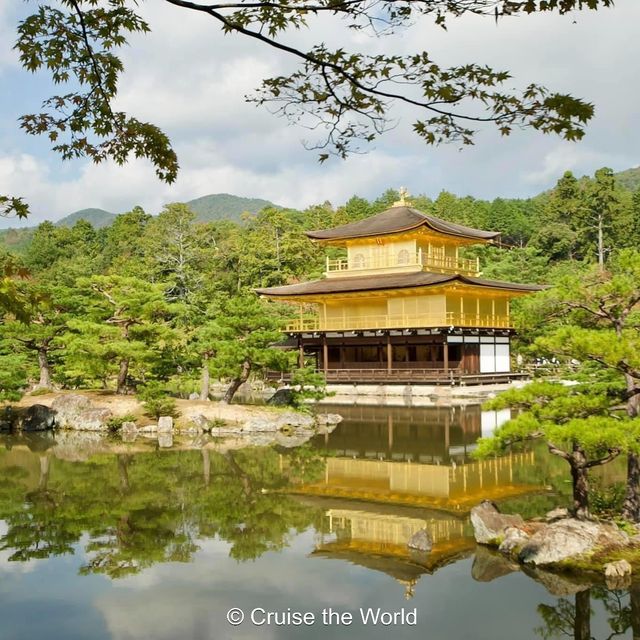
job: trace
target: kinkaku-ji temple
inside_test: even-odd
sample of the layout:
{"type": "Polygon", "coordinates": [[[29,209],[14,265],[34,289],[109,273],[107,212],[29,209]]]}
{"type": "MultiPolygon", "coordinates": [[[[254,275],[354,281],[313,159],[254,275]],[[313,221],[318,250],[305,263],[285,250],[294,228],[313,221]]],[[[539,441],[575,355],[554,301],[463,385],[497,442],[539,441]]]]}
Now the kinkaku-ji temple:
{"type": "Polygon", "coordinates": [[[325,230],[307,232],[308,238],[324,247],[338,247],[344,251],[344,257],[326,260],[325,277],[319,280],[257,290],[257,294],[299,305],[298,317],[286,326],[289,346],[299,350],[301,367],[307,357],[313,358],[318,371],[324,372],[327,382],[412,382],[449,383],[458,380],[470,383],[503,382],[511,380],[510,343],[514,331],[510,314],[510,303],[513,298],[539,290],[540,286],[482,279],[479,260],[461,257],[465,248],[475,244],[498,243],[500,233],[469,228],[423,213],[412,207],[401,190],[401,199],[390,208],[366,219],[325,230]]]}

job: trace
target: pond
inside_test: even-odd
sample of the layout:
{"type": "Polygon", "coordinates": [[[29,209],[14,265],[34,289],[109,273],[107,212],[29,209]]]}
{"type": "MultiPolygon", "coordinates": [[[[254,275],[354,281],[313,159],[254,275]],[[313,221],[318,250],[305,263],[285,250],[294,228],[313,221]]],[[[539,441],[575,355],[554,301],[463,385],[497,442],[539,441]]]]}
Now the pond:
{"type": "Polygon", "coordinates": [[[477,439],[504,418],[472,406],[413,409],[377,407],[328,407],[346,417],[334,432],[295,448],[247,447],[219,440],[167,451],[76,436],[74,440],[6,437],[0,442],[0,639],[20,640],[45,637],[49,640],[70,639],[367,638],[490,639],[639,637],[640,633],[640,589],[614,590],[540,572],[527,575],[497,555],[474,544],[467,511],[483,497],[495,499],[507,508],[531,515],[553,507],[565,492],[564,469],[542,452],[528,449],[496,461],[477,462],[469,457],[477,439]],[[407,539],[424,527],[430,532],[434,548],[427,554],[408,550],[407,539]],[[245,617],[236,627],[228,622],[227,615],[245,617]]]}

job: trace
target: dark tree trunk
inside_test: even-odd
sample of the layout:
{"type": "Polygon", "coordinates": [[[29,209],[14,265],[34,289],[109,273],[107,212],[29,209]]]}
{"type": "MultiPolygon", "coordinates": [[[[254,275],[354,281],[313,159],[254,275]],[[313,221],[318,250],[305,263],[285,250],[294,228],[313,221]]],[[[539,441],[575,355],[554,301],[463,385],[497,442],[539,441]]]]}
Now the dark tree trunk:
{"type": "Polygon", "coordinates": [[[591,610],[590,603],[590,589],[582,591],[575,594],[575,611],[574,634],[574,640],[591,640],[590,625],[591,610]]]}
{"type": "Polygon", "coordinates": [[[50,366],[48,361],[47,352],[47,348],[40,348],[38,351],[38,360],[40,376],[38,386],[40,388],[51,388],[51,377],[50,366]]]}
{"type": "Polygon", "coordinates": [[[126,358],[120,361],[120,366],[117,381],[117,385],[116,394],[125,394],[127,390],[126,386],[126,382],[128,375],[129,361],[130,360],[126,358]]]}
{"type": "Polygon", "coordinates": [[[241,385],[248,380],[251,369],[251,362],[246,358],[243,363],[240,376],[233,380],[225,393],[221,401],[222,403],[229,404],[232,400],[241,385]]]}
{"type": "Polygon", "coordinates": [[[633,453],[629,453],[627,457],[627,479],[625,499],[623,504],[622,513],[623,517],[630,522],[640,522],[640,455],[633,453]]]}
{"type": "Polygon", "coordinates": [[[573,485],[573,508],[574,516],[579,519],[587,519],[590,517],[589,508],[589,492],[588,473],[587,469],[582,462],[575,459],[575,452],[570,461],[572,481],[573,485]]]}
{"type": "Polygon", "coordinates": [[[208,363],[208,358],[205,357],[202,367],[201,383],[200,396],[200,400],[208,400],[210,392],[210,373],[208,363]]]}
{"type": "MultiPolygon", "coordinates": [[[[622,514],[625,519],[631,522],[640,522],[640,455],[633,453],[629,453],[627,459],[627,475],[625,499],[623,505],[622,514]]],[[[640,397],[638,393],[633,393],[637,387],[636,379],[629,375],[625,375],[627,391],[630,393],[626,408],[627,415],[631,418],[637,417],[640,413],[639,402],[640,404],[640,397]]]]}

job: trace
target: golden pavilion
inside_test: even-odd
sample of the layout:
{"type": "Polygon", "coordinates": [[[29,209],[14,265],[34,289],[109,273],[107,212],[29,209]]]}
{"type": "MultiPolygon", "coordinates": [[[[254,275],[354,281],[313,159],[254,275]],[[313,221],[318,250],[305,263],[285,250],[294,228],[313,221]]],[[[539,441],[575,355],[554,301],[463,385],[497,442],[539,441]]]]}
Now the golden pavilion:
{"type": "Polygon", "coordinates": [[[324,247],[340,247],[345,257],[326,260],[325,277],[319,280],[256,290],[259,295],[300,305],[297,318],[286,327],[290,345],[299,348],[301,364],[310,356],[329,382],[457,382],[507,381],[511,376],[510,359],[510,340],[514,332],[510,315],[510,303],[513,298],[539,290],[540,286],[482,279],[479,260],[462,257],[462,250],[472,245],[498,242],[499,232],[478,230],[443,220],[413,208],[406,199],[406,191],[401,190],[401,199],[390,208],[366,219],[329,229],[306,232],[310,240],[324,247]]]}

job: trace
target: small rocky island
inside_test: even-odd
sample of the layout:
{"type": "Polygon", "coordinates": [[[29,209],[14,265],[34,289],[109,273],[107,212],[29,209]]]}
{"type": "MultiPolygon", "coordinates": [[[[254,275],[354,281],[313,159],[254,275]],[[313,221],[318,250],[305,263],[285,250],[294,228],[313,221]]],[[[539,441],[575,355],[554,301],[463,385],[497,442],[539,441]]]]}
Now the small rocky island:
{"type": "Polygon", "coordinates": [[[567,509],[554,509],[544,517],[526,521],[519,515],[502,514],[494,502],[486,500],[471,510],[470,518],[476,542],[496,549],[513,570],[535,571],[541,569],[570,574],[601,574],[612,588],[626,586],[631,580],[633,570],[640,571],[640,532],[627,532],[611,522],[572,518],[567,509]]]}
{"type": "Polygon", "coordinates": [[[184,443],[205,436],[222,439],[236,439],[245,446],[262,446],[273,444],[290,447],[299,446],[313,436],[332,431],[342,419],[338,414],[317,414],[280,407],[237,405],[195,400],[177,400],[175,416],[160,416],[156,420],[147,416],[142,405],[135,397],[93,392],[54,393],[33,397],[25,397],[20,403],[5,406],[0,413],[0,431],[14,434],[46,431],[67,432],[88,432],[95,436],[108,435],[119,435],[123,442],[133,443],[138,439],[155,440],[162,448],[174,446],[174,437],[184,443]]]}

